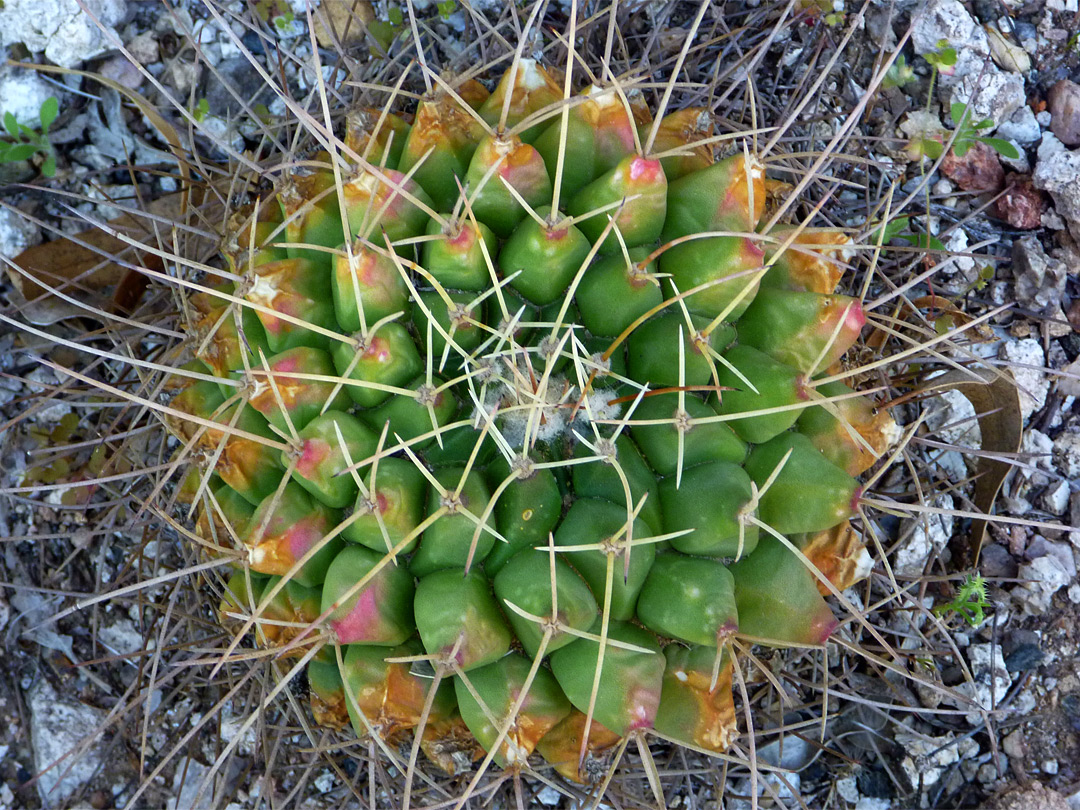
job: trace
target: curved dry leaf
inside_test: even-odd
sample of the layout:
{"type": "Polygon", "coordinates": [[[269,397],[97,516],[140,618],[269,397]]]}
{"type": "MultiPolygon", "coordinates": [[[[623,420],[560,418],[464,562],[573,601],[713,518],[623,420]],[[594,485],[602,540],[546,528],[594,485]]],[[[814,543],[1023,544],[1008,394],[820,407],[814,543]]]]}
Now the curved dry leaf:
{"type": "Polygon", "coordinates": [[[323,48],[333,48],[337,42],[348,48],[362,43],[369,23],[375,19],[375,13],[371,3],[367,0],[324,0],[318,9],[314,11],[315,31],[317,40],[323,48]]]}
{"type": "MultiPolygon", "coordinates": [[[[951,371],[930,380],[920,390],[921,394],[936,394],[951,390],[957,391],[970,401],[976,412],[982,436],[982,452],[1000,457],[980,456],[978,463],[973,502],[976,508],[985,515],[990,514],[1005,478],[1012,466],[1003,456],[1017,453],[1021,448],[1023,425],[1023,418],[1020,407],[1020,391],[1008,370],[969,369],[951,371]]],[[[988,519],[982,518],[973,521],[969,538],[969,548],[973,561],[977,562],[987,529],[988,519]]]]}
{"type": "MultiPolygon", "coordinates": [[[[47,325],[74,315],[85,317],[93,313],[65,301],[53,293],[61,292],[106,313],[110,311],[132,311],[145,287],[148,279],[127,265],[146,267],[160,272],[163,268],[161,256],[134,248],[130,242],[156,244],[155,219],[141,217],[137,210],[107,222],[107,228],[91,228],[73,237],[64,237],[29,248],[9,262],[7,269],[13,285],[26,301],[19,309],[27,320],[38,325],[47,325]],[[115,260],[124,258],[123,266],[115,260]]],[[[143,209],[160,221],[182,222],[190,203],[205,199],[204,216],[210,216],[221,207],[220,198],[195,188],[196,199],[181,193],[167,195],[145,205],[143,209]]]]}

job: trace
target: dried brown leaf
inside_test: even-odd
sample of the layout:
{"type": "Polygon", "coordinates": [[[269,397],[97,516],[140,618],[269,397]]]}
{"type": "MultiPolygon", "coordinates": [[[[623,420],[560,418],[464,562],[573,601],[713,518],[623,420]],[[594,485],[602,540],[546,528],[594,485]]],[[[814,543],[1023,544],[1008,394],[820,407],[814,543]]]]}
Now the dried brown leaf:
{"type": "MultiPolygon", "coordinates": [[[[1023,417],[1020,408],[1020,391],[1008,371],[970,369],[966,371],[955,370],[931,379],[920,391],[924,394],[935,394],[950,390],[957,390],[970,401],[977,414],[982,436],[982,452],[1003,455],[1018,453],[1022,442],[1023,417]],[[983,382],[972,379],[972,375],[978,376],[983,382]]],[[[979,457],[973,502],[980,512],[989,515],[1011,465],[1005,458],[979,457]]],[[[986,534],[988,521],[983,518],[973,521],[969,538],[969,549],[972,560],[976,563],[986,534]]]]}

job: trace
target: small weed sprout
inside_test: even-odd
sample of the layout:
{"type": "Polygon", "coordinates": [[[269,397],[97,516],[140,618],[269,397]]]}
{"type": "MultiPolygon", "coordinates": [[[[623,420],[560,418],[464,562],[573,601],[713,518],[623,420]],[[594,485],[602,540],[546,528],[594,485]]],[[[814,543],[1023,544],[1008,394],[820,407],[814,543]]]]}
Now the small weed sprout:
{"type": "Polygon", "coordinates": [[[43,102],[39,112],[40,132],[36,132],[31,128],[18,122],[11,111],[5,113],[3,119],[4,130],[11,140],[0,140],[0,163],[11,163],[28,160],[39,153],[44,159],[40,172],[46,177],[54,177],[57,169],[55,152],[48,136],[50,127],[58,116],[58,98],[51,96],[43,102]]]}
{"type": "Polygon", "coordinates": [[[901,87],[914,79],[915,75],[914,69],[907,64],[905,56],[901,54],[897,58],[889,68],[882,82],[882,87],[886,89],[890,88],[901,87]]]}
{"type": "Polygon", "coordinates": [[[204,97],[200,99],[192,110],[192,115],[196,122],[202,123],[209,113],[209,104],[207,99],[204,97]]]}
{"type": "MultiPolygon", "coordinates": [[[[975,142],[982,142],[996,151],[999,155],[1011,159],[1019,159],[1019,153],[1015,146],[1007,140],[979,135],[980,131],[993,126],[993,122],[989,117],[973,123],[970,119],[970,105],[956,102],[951,105],[950,114],[956,133],[953,143],[952,152],[959,158],[963,158],[975,142]]],[[[931,138],[923,138],[920,144],[923,155],[935,160],[943,154],[944,142],[931,138]]]]}
{"type": "Polygon", "coordinates": [[[972,628],[979,625],[985,620],[985,609],[990,607],[985,580],[982,576],[969,574],[959,589],[955,598],[951,601],[933,608],[934,614],[939,617],[949,613],[958,613],[972,628]]]}

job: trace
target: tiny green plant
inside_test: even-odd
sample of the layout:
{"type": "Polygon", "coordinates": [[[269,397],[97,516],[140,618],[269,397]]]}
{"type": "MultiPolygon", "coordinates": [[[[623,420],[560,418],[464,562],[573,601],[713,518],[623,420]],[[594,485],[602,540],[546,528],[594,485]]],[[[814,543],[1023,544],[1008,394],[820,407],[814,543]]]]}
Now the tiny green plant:
{"type": "Polygon", "coordinates": [[[290,28],[295,20],[294,14],[290,11],[287,11],[279,15],[278,15],[273,18],[273,23],[280,33],[286,33],[290,28]]]}
{"type": "MultiPolygon", "coordinates": [[[[994,126],[993,119],[985,118],[977,122],[970,121],[970,105],[954,101],[950,107],[950,116],[956,132],[952,150],[956,157],[963,157],[976,141],[984,143],[1006,158],[1019,159],[1019,151],[1009,141],[980,135],[980,131],[994,126]]],[[[926,108],[929,112],[938,74],[951,75],[954,71],[957,60],[957,53],[947,40],[942,39],[937,42],[938,50],[922,56],[932,67],[926,108]]],[[[944,140],[937,137],[926,137],[912,144],[920,154],[936,161],[944,152],[944,140]]],[[[887,86],[899,86],[911,78],[913,73],[901,55],[896,61],[883,82],[887,86]]]]}
{"type": "Polygon", "coordinates": [[[882,82],[882,87],[887,88],[901,87],[914,79],[915,73],[913,68],[907,64],[905,56],[901,54],[897,58],[889,68],[882,82]]]}
{"type": "Polygon", "coordinates": [[[55,152],[48,137],[49,130],[58,115],[58,99],[53,95],[42,103],[39,113],[40,132],[36,132],[30,127],[19,123],[12,112],[6,112],[3,118],[4,130],[11,140],[0,140],[0,163],[10,163],[27,160],[37,155],[42,155],[44,159],[40,170],[45,177],[54,177],[57,169],[55,152]]]}
{"type": "Polygon", "coordinates": [[[969,574],[959,589],[956,596],[952,601],[934,607],[933,611],[936,616],[942,616],[949,613],[957,613],[970,625],[974,627],[982,623],[985,618],[985,609],[990,607],[985,580],[982,576],[969,574]]]}
{"type": "MultiPolygon", "coordinates": [[[[389,6],[387,10],[386,19],[377,19],[370,22],[367,27],[369,33],[383,52],[388,51],[393,42],[404,29],[404,15],[401,8],[397,6],[389,6]]],[[[440,14],[442,14],[445,3],[439,3],[440,14]]],[[[379,51],[374,49],[373,53],[378,55],[379,51]]]]}
{"type": "Polygon", "coordinates": [[[939,74],[952,75],[957,61],[957,52],[944,38],[937,42],[938,51],[922,55],[924,59],[930,64],[932,70],[928,88],[926,110],[929,112],[934,93],[935,84],[939,74]]]}
{"type": "Polygon", "coordinates": [[[994,126],[992,119],[986,118],[974,123],[970,121],[970,106],[960,103],[952,103],[950,112],[953,123],[957,133],[953,142],[953,152],[958,157],[963,157],[975,142],[981,142],[991,147],[1002,156],[1011,159],[1019,159],[1019,153],[1015,146],[1007,140],[979,135],[980,131],[994,126]]]}
{"type": "MultiPolygon", "coordinates": [[[[984,143],[1003,157],[1011,159],[1019,159],[1019,151],[1010,141],[978,134],[983,130],[994,126],[991,118],[985,118],[975,122],[971,121],[969,105],[954,101],[950,109],[950,116],[956,133],[952,143],[952,152],[958,158],[963,158],[976,142],[984,143]]],[[[947,139],[943,132],[930,136],[916,138],[909,146],[915,154],[936,160],[943,155],[947,139]]]]}
{"type": "Polygon", "coordinates": [[[939,73],[947,75],[951,75],[956,64],[957,60],[957,53],[947,40],[942,39],[937,42],[938,51],[925,54],[923,58],[930,64],[936,74],[939,73]]]}
{"type": "Polygon", "coordinates": [[[207,99],[203,96],[192,110],[192,114],[196,122],[201,123],[206,118],[209,113],[209,104],[207,99]]]}
{"type": "Polygon", "coordinates": [[[930,234],[917,232],[913,229],[911,224],[912,216],[905,215],[890,219],[885,225],[883,229],[875,230],[871,237],[873,241],[877,242],[881,230],[885,233],[880,237],[882,244],[890,244],[894,239],[908,245],[913,245],[925,250],[945,252],[945,246],[939,239],[930,234]]]}
{"type": "Polygon", "coordinates": [[[457,9],[458,5],[456,0],[441,0],[437,4],[437,9],[439,14],[444,20],[448,19],[457,9]]]}

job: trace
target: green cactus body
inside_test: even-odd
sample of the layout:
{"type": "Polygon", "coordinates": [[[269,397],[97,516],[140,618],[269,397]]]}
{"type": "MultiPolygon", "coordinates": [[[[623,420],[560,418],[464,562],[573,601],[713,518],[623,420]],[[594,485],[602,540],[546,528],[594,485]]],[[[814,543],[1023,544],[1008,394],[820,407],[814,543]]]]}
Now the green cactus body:
{"type": "MultiPolygon", "coordinates": [[[[460,678],[455,681],[458,706],[464,720],[480,744],[489,751],[494,747],[499,730],[478,702],[477,696],[499,724],[503,722],[524,689],[532,664],[528,658],[512,653],[495,662],[471,672],[468,679],[477,694],[476,698],[460,678]]],[[[551,673],[543,668],[538,668],[512,723],[495,756],[496,763],[502,767],[510,765],[524,765],[540,739],[570,713],[571,707],[551,673]]]]}
{"type": "MultiPolygon", "coordinates": [[[[373,431],[352,415],[338,411],[328,411],[310,422],[299,434],[300,447],[293,471],[293,479],[307,490],[315,499],[328,506],[339,509],[346,507],[355,499],[357,488],[353,478],[345,471],[350,463],[355,464],[366,460],[376,452],[378,438],[373,431]]],[[[287,454],[283,452],[282,464],[287,466],[289,462],[287,454]]]]}
{"type": "Polygon", "coordinates": [[[794,553],[775,537],[762,537],[757,552],[730,567],[734,581],[740,631],[746,635],[784,643],[805,644],[821,644],[831,634],[837,623],[817,589],[815,578],[794,553]]]}
{"type": "MultiPolygon", "coordinates": [[[[589,587],[567,563],[557,556],[552,563],[547,555],[531,549],[524,549],[503,566],[493,581],[495,593],[504,605],[506,615],[520,642],[530,656],[536,657],[545,631],[541,625],[509,608],[511,604],[546,621],[556,620],[561,624],[580,631],[587,631],[596,619],[598,607],[589,587]],[[558,615],[553,615],[554,601],[558,603],[558,615]],[[553,602],[552,583],[555,591],[553,602]]],[[[548,654],[574,641],[574,636],[559,627],[553,630],[546,648],[548,654]]]]}
{"type": "Polygon", "coordinates": [[[312,709],[323,724],[400,744],[422,723],[418,744],[437,765],[457,773],[489,748],[498,764],[520,768],[535,750],[567,778],[586,782],[623,736],[656,730],[672,739],[723,752],[735,733],[727,639],[742,636],[785,644],[819,644],[835,624],[805,564],[758,523],[807,545],[817,568],[839,583],[867,569],[865,548],[837,528],[854,515],[861,473],[885,453],[896,426],[841,383],[814,383],[858,339],[862,307],[834,290],[853,253],[835,229],[758,231],[767,222],[764,166],[748,153],[715,160],[711,114],[702,108],[669,109],[656,127],[640,89],[594,86],[565,104],[561,81],[532,60],[518,58],[490,94],[478,81],[439,80],[409,114],[363,108],[346,113],[344,149],[319,152],[230,218],[223,259],[234,280],[203,287],[186,308],[196,343],[186,373],[204,374],[174,396],[165,421],[198,464],[176,494],[196,503],[196,539],[208,554],[243,553],[221,599],[222,623],[236,633],[253,610],[257,643],[297,653],[325,644],[309,665],[312,709]],[[607,635],[599,689],[594,692],[600,633],[607,635]],[[497,730],[510,718],[509,734],[496,749],[497,730]]]}
{"type": "Polygon", "coordinates": [[[408,288],[393,259],[387,252],[358,240],[351,247],[351,254],[336,256],[331,281],[331,290],[336,319],[341,328],[351,332],[358,331],[361,327],[360,315],[362,311],[369,324],[402,310],[408,301],[408,288]]]}
{"type": "MultiPolygon", "coordinates": [[[[505,542],[496,542],[484,563],[489,576],[494,577],[509,560],[521,550],[546,544],[549,533],[554,530],[561,517],[562,507],[562,495],[555,475],[549,469],[538,469],[514,479],[505,489],[495,505],[496,526],[505,542]]],[[[497,458],[491,466],[491,479],[496,487],[506,480],[510,467],[497,458]]]]}
{"type": "Polygon", "coordinates": [[[543,737],[539,741],[536,751],[563,777],[574,782],[588,784],[596,780],[596,771],[603,772],[605,758],[619,742],[620,735],[608,729],[594,719],[587,724],[588,717],[585,713],[572,707],[570,713],[543,737]],[[580,755],[583,749],[585,753],[584,761],[580,755]]]}
{"type": "Polygon", "coordinates": [[[684,470],[681,483],[674,474],[665,478],[660,482],[660,496],[665,518],[664,529],[669,532],[690,531],[670,541],[673,547],[685,553],[712,556],[740,556],[751,553],[757,545],[758,527],[742,518],[744,512],[752,513],[751,504],[753,495],[750,478],[743,469],[734,464],[720,461],[703,464],[684,470]]]}
{"type": "Polygon", "coordinates": [[[419,540],[415,533],[423,518],[428,484],[423,474],[412,463],[402,459],[392,457],[379,460],[378,466],[367,471],[363,481],[366,492],[358,493],[353,511],[356,519],[341,531],[343,538],[377,551],[390,552],[408,537],[413,537],[405,546],[399,549],[400,553],[407,554],[413,551],[419,540]]]}
{"type": "MultiPolygon", "coordinates": [[[[368,724],[392,743],[396,741],[402,732],[413,729],[420,721],[434,679],[413,674],[410,663],[388,660],[412,657],[424,652],[418,640],[412,639],[395,648],[351,644],[346,646],[341,671],[348,713],[355,733],[362,738],[367,736],[368,724]]],[[[436,692],[426,721],[433,723],[449,718],[456,711],[456,700],[452,683],[444,679],[436,692]]]]}
{"type": "Polygon", "coordinates": [[[735,633],[739,625],[734,593],[734,580],[729,570],[717,560],[685,556],[672,551],[657,556],[644,585],[637,604],[637,615],[645,626],[661,636],[677,638],[689,643],[716,646],[735,633]]]}
{"type": "Polygon", "coordinates": [[[403,643],[412,633],[415,626],[412,613],[414,592],[413,579],[404,568],[390,564],[378,569],[384,555],[351,544],[340,551],[330,563],[322,589],[322,612],[331,611],[327,620],[341,644],[363,644],[393,646],[403,643]],[[362,581],[370,576],[369,582],[354,594],[348,595],[362,581]]]}
{"type": "Polygon", "coordinates": [[[493,597],[487,579],[475,571],[466,574],[462,569],[442,569],[426,576],[418,581],[414,607],[417,628],[426,650],[431,655],[444,656],[456,651],[453,662],[464,671],[491,663],[507,653],[512,638],[493,597]]]}
{"type": "Polygon", "coordinates": [[[854,344],[866,320],[858,300],[844,296],[822,295],[816,293],[766,289],[758,294],[738,323],[739,342],[759,349],[776,359],[808,374],[826,368],[841,357],[854,344]]]}
{"type": "Polygon", "coordinates": [[[679,465],[679,433],[683,432],[682,468],[686,468],[712,461],[723,461],[739,465],[746,459],[747,445],[727,423],[706,420],[716,417],[716,412],[698,397],[688,394],[683,397],[681,406],[678,394],[670,393],[644,397],[633,412],[633,421],[642,423],[631,426],[631,434],[649,463],[660,475],[671,476],[677,472],[679,465]]]}
{"type": "MultiPolygon", "coordinates": [[[[608,637],[637,647],[644,651],[628,650],[610,645],[606,646],[600,676],[601,687],[597,690],[593,715],[598,722],[620,735],[652,727],[659,704],[665,665],[663,653],[652,634],[631,624],[613,621],[608,629],[608,637]]],[[[587,712],[592,698],[601,642],[588,639],[579,639],[551,655],[551,664],[555,677],[572,704],[581,711],[587,712]]]]}
{"type": "Polygon", "coordinates": [[[722,752],[728,749],[735,736],[735,709],[732,691],[732,662],[726,650],[719,651],[712,646],[698,646],[687,648],[677,644],[665,646],[665,669],[660,703],[654,725],[658,731],[676,740],[708,750],[722,752]]]}
{"type": "Polygon", "coordinates": [[[816,532],[835,526],[854,514],[859,492],[857,481],[825,458],[806,436],[795,432],[788,432],[754,448],[746,462],[746,470],[758,486],[762,486],[790,451],[790,455],[769,489],[760,497],[759,511],[760,519],[782,534],[816,532]]]}
{"type": "Polygon", "coordinates": [[[324,580],[327,568],[341,546],[341,540],[334,538],[327,542],[325,538],[340,521],[337,513],[310,498],[304,489],[290,481],[280,492],[273,493],[265,498],[248,522],[248,531],[243,539],[249,550],[249,560],[253,571],[266,574],[284,576],[309,552],[315,552],[293,576],[296,581],[305,585],[318,585],[324,580]]]}

